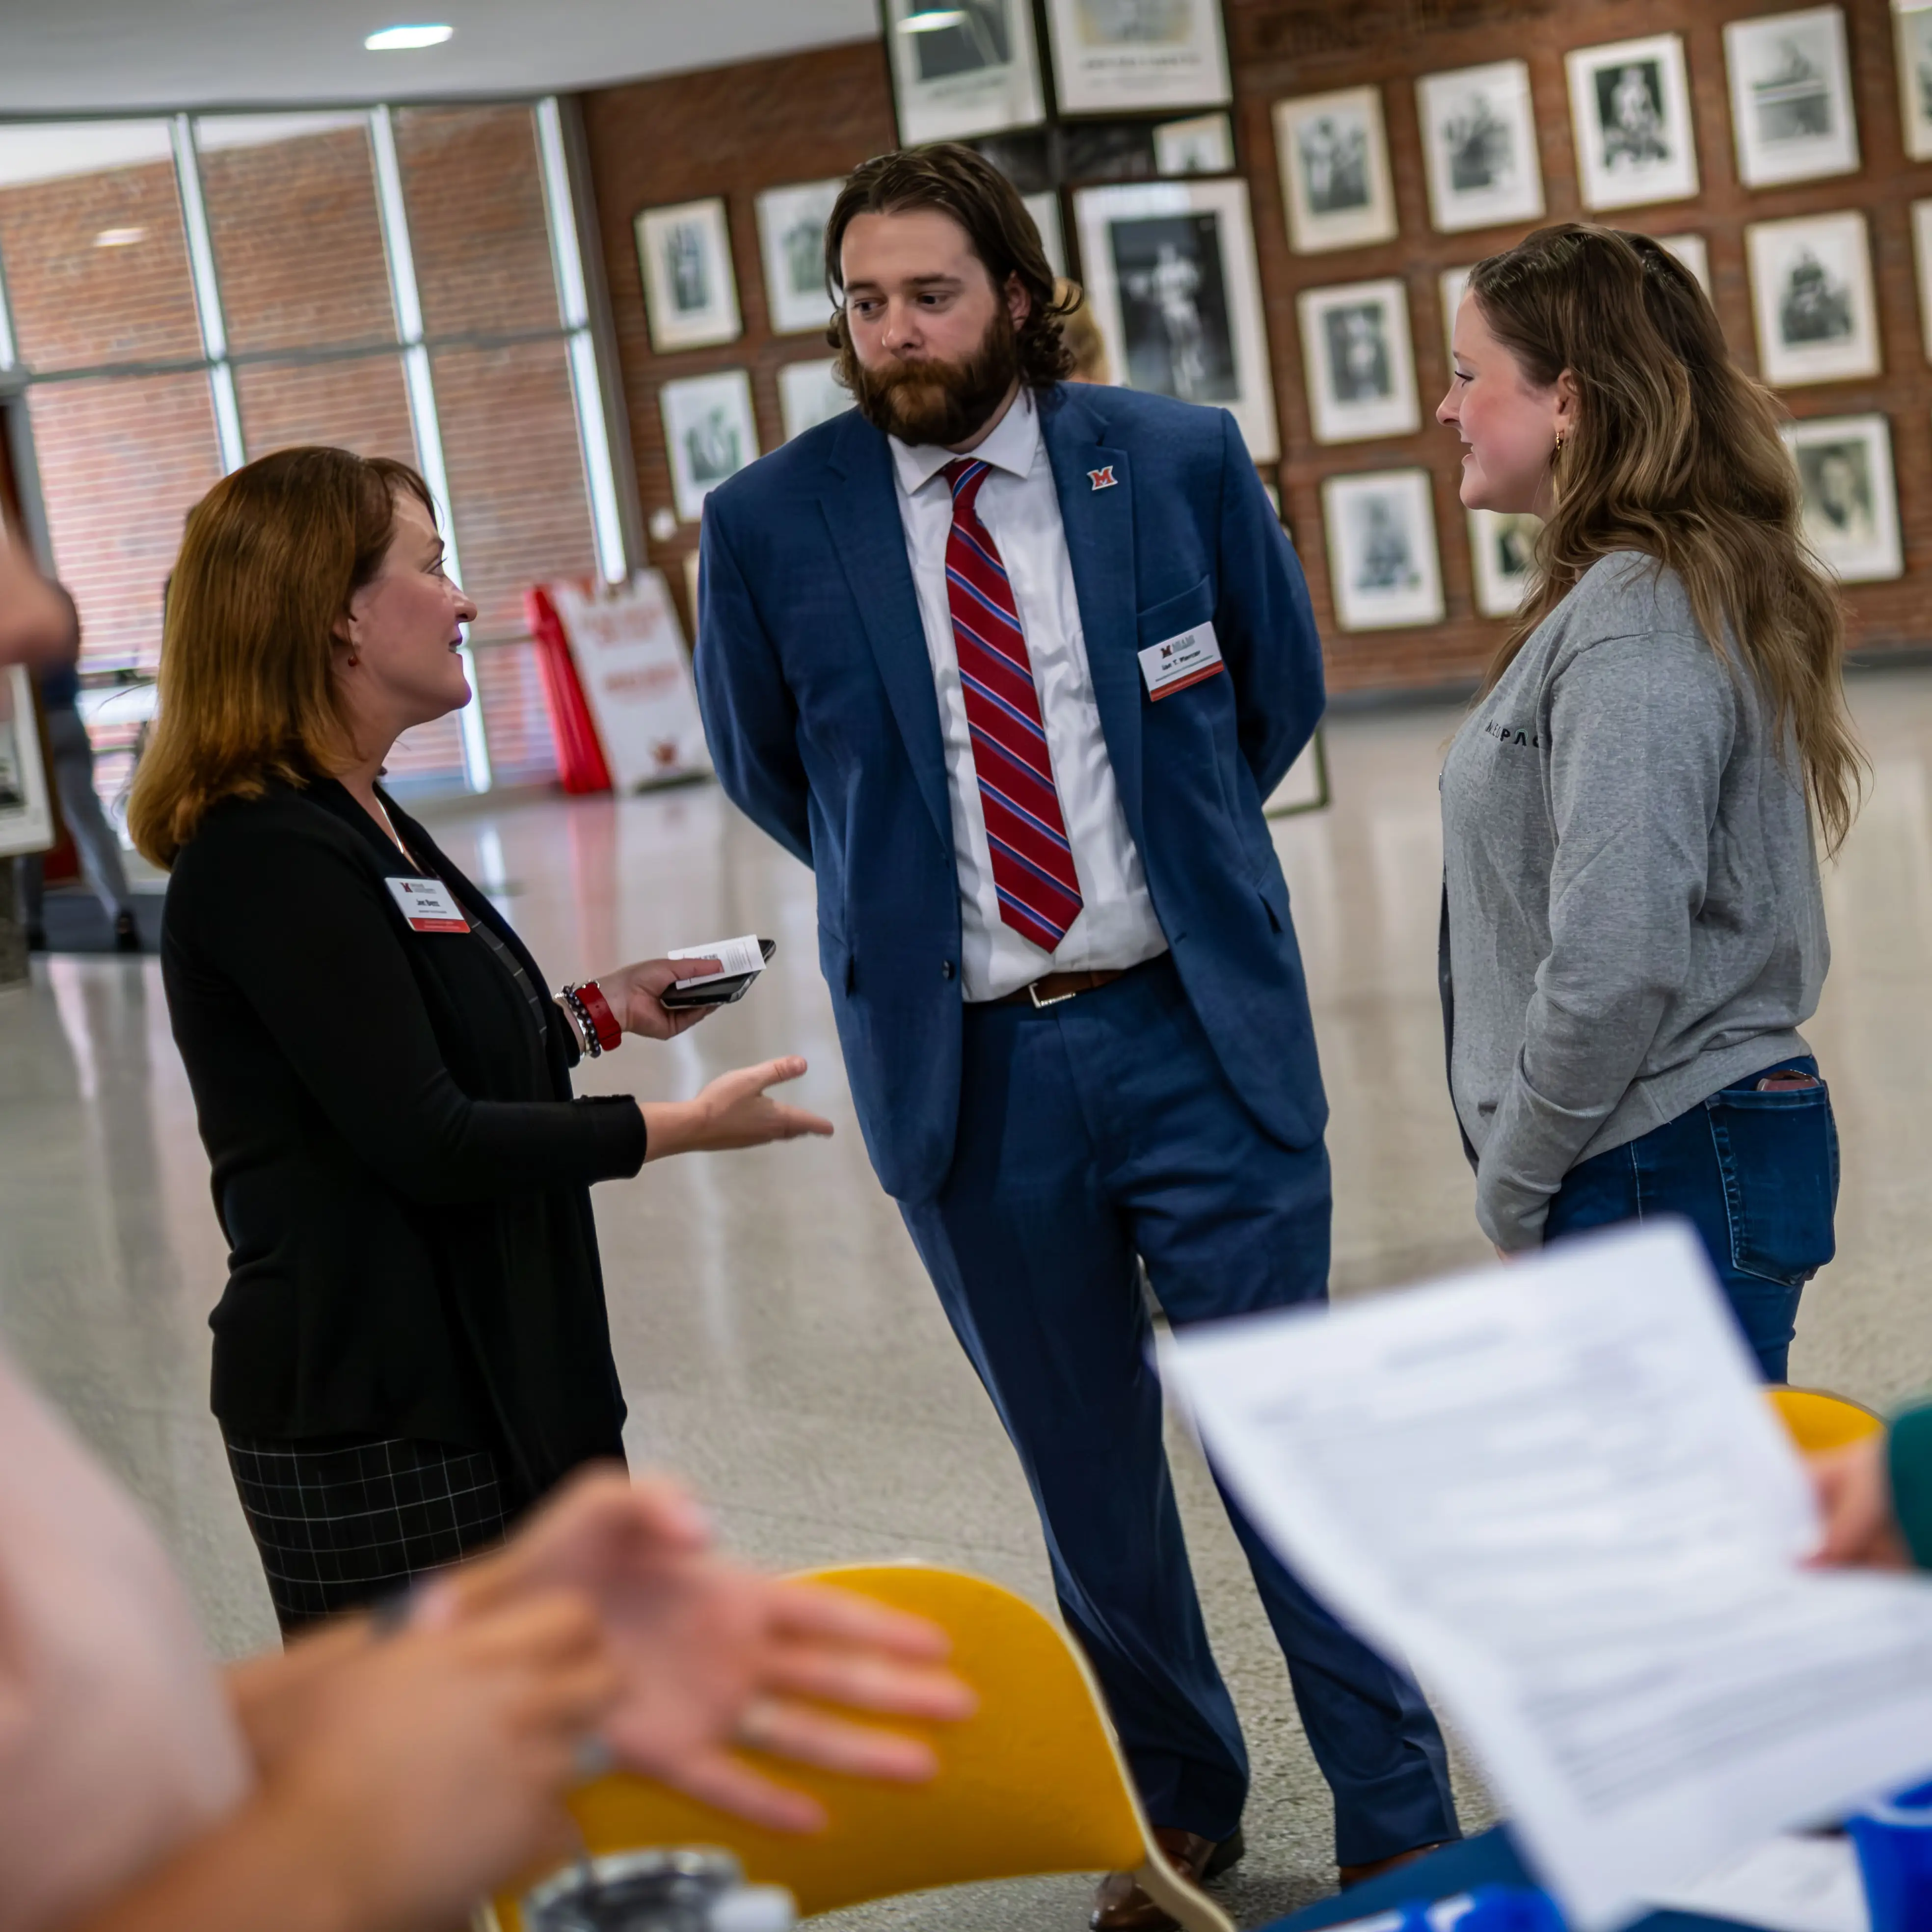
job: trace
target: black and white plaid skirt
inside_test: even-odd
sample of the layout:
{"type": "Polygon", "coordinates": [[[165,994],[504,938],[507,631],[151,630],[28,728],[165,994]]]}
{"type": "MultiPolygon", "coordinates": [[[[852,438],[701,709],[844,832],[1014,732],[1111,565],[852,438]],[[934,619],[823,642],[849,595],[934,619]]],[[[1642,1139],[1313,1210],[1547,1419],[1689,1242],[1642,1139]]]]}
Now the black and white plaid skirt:
{"type": "Polygon", "coordinates": [[[230,1437],[225,1446],[244,1511],[262,1558],[276,1614],[284,1634],[340,1611],[362,1607],[403,1588],[416,1576],[447,1566],[502,1540],[505,1514],[495,1465],[487,1453],[409,1438],[309,1441],[230,1437]]]}

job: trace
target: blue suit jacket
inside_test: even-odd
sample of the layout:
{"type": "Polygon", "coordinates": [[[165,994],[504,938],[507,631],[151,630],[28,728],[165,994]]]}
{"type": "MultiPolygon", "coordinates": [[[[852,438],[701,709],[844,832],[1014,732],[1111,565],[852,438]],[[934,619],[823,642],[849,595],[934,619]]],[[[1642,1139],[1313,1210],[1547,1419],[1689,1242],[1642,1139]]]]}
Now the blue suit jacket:
{"type": "MultiPolygon", "coordinates": [[[[885,436],[854,411],[806,433],[712,491],[705,508],[696,676],[707,735],[722,783],[742,810],[818,874],[820,948],[862,1134],[881,1184],[895,1197],[920,1200],[938,1190],[954,1153],[962,1054],[961,910],[940,717],[885,436]]],[[[1300,568],[1227,413],[1125,390],[1060,386],[1040,398],[1101,724],[1125,816],[1182,981],[1228,1079],[1265,1130],[1291,1145],[1310,1145],[1322,1132],[1326,1109],[1286,890],[1262,804],[1309,739],[1324,706],[1320,649],[1300,568]],[[1150,701],[1136,652],[1212,619],[1226,672],[1150,701]],[[1095,488],[1088,472],[1111,466],[1115,487],[1095,488]]]]}

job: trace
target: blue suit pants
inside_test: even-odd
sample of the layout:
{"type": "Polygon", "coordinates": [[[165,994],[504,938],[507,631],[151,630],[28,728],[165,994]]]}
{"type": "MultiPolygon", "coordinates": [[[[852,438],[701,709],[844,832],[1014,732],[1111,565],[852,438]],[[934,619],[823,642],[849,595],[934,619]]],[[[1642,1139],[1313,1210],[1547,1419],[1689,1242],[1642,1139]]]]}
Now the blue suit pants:
{"type": "MultiPolygon", "coordinates": [[[[1249,1778],[1246,1750],[1232,1701],[1211,1654],[1188,1562],[1162,1438],[1162,1407],[1138,1262],[1174,1325],[1325,1299],[1331,1198],[1325,1149],[1283,1147],[1259,1128],[1225,1079],[1168,956],[1057,1005],[968,1005],[957,1152],[939,1194],[902,1210],[950,1320],[1016,1446],[1040,1511],[1064,1618],[1092,1661],[1151,1822],[1224,1839],[1239,1822],[1249,1778]]],[[[1287,1665],[1305,1730],[1335,1798],[1337,1860],[1357,1864],[1458,1835],[1441,1734],[1414,1684],[1342,1628],[1276,1558],[1223,1492],[1287,1665]]]]}

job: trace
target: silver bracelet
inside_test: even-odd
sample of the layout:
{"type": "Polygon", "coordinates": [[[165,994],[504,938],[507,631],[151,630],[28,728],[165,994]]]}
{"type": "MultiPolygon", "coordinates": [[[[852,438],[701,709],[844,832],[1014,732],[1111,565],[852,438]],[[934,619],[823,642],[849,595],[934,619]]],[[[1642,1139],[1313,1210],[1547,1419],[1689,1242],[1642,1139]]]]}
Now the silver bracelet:
{"type": "Polygon", "coordinates": [[[565,1016],[578,1045],[580,1058],[594,1056],[596,1049],[594,1040],[586,1037],[586,1028],[566,992],[553,994],[553,1002],[565,1016]]]}

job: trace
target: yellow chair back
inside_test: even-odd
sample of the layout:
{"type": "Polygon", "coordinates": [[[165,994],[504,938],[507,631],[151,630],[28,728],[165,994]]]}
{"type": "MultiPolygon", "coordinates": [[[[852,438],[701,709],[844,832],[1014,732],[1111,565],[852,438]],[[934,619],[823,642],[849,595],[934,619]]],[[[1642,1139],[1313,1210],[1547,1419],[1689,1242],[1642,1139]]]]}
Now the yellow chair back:
{"type": "MultiPolygon", "coordinates": [[[[614,1774],[583,1786],[571,1804],[592,1856],[650,1846],[718,1846],[736,1855],[751,1880],[788,1887],[804,1916],[905,1892],[1000,1878],[1130,1868],[1190,1932],[1234,1932],[1230,1922],[1204,1894],[1182,1882],[1157,1854],[1085,1661],[1054,1622],[1010,1591],[966,1573],[908,1564],[844,1567],[814,1573],[812,1576],[932,1618],[952,1636],[954,1664],[980,1698],[976,1713],[963,1724],[920,1726],[940,1760],[940,1774],[926,1785],[892,1786],[765,1760],[772,1774],[819,1798],[832,1822],[824,1832],[806,1838],[765,1831],[642,1778],[614,1774]]],[[[517,1900],[544,1874],[538,1873],[494,1902],[498,1932],[526,1932],[517,1900]]]]}
{"type": "Polygon", "coordinates": [[[1876,1413],[1849,1399],[1822,1390],[1789,1387],[1772,1387],[1766,1393],[1802,1454],[1814,1454],[1840,1448],[1882,1431],[1885,1423],[1876,1413]]]}

